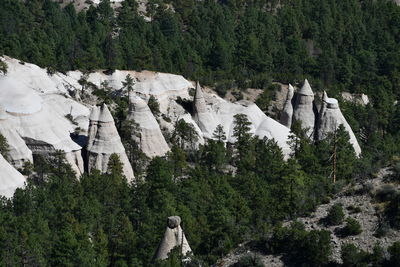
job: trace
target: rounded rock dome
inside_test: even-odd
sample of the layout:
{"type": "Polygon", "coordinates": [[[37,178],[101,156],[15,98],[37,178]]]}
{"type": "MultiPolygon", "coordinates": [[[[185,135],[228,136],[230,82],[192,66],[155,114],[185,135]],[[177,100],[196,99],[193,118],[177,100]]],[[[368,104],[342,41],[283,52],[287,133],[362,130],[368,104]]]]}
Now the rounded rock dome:
{"type": "Polygon", "coordinates": [[[13,114],[20,115],[27,115],[35,113],[40,111],[42,107],[42,100],[40,96],[30,88],[21,82],[11,78],[7,77],[0,77],[0,104],[6,112],[13,114]]]}

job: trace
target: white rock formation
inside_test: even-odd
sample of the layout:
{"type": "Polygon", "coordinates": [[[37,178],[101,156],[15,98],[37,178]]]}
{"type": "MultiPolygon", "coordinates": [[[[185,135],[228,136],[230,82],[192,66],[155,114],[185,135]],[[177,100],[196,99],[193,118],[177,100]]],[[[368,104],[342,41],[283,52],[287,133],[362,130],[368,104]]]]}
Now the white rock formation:
{"type": "Polygon", "coordinates": [[[155,257],[156,260],[164,260],[168,258],[168,253],[174,248],[180,246],[182,255],[185,256],[192,251],[190,247],[183,231],[180,225],[181,223],[181,218],[178,216],[172,216],[168,218],[167,223],[167,227],[162,240],[159,245],[155,257]]]}
{"type": "Polygon", "coordinates": [[[368,105],[370,103],[369,98],[367,95],[363,94],[352,94],[348,92],[342,92],[342,94],[341,95],[344,101],[351,102],[364,106],[368,105]]]}
{"type": "Polygon", "coordinates": [[[0,196],[4,196],[8,198],[12,197],[16,189],[17,188],[23,188],[26,180],[24,176],[20,173],[4,159],[4,158],[0,153],[0,196]]]}
{"type": "Polygon", "coordinates": [[[201,88],[199,82],[197,82],[196,86],[196,90],[195,92],[193,108],[194,114],[193,118],[196,123],[201,130],[205,138],[212,138],[213,133],[215,130],[218,124],[215,118],[215,114],[209,108],[207,105],[201,88]]]}
{"type": "Polygon", "coordinates": [[[106,104],[104,104],[100,107],[93,107],[90,117],[90,121],[87,151],[88,165],[88,169],[89,173],[93,169],[97,169],[104,173],[107,173],[109,159],[112,154],[117,154],[123,164],[123,172],[128,181],[132,181],[134,178],[132,167],[129,161],[117,130],[115,126],[114,120],[106,104]]]}
{"type": "Polygon", "coordinates": [[[341,124],[344,126],[350,137],[350,142],[353,146],[356,154],[358,157],[361,153],[361,149],[355,136],[350,126],[347,122],[342,113],[339,107],[337,99],[332,98],[328,98],[326,92],[324,92],[323,103],[321,107],[316,136],[319,141],[327,137],[328,134],[334,132],[341,124]]]}
{"type": "Polygon", "coordinates": [[[166,154],[170,150],[168,145],[161,131],[158,123],[145,101],[138,96],[132,95],[130,99],[131,106],[128,118],[132,120],[139,125],[140,131],[140,138],[138,141],[140,145],[141,150],[149,157],[162,156],[166,154]]]}
{"type": "Polygon", "coordinates": [[[292,122],[293,112],[293,108],[292,101],[294,94],[294,89],[292,85],[290,84],[289,83],[288,90],[288,91],[286,99],[284,106],[284,108],[281,114],[280,123],[289,128],[291,128],[292,122]]]}
{"type": "Polygon", "coordinates": [[[306,79],[301,89],[297,92],[293,115],[293,122],[300,121],[303,129],[307,129],[307,136],[313,137],[315,122],[316,115],[314,112],[314,104],[313,102],[314,98],[314,94],[309,83],[307,79],[306,79]]]}
{"type": "Polygon", "coordinates": [[[17,79],[14,75],[0,77],[0,105],[4,108],[5,112],[2,116],[3,119],[0,125],[0,133],[5,136],[11,148],[10,155],[12,163],[21,168],[24,161],[32,161],[32,154],[42,154],[53,153],[57,150],[61,150],[65,152],[67,161],[70,163],[75,172],[79,175],[83,172],[83,160],[80,154],[81,147],[71,140],[70,134],[74,131],[75,126],[67,119],[55,110],[53,107],[59,104],[51,101],[46,102],[36,91],[29,87],[21,77],[17,79]]]}

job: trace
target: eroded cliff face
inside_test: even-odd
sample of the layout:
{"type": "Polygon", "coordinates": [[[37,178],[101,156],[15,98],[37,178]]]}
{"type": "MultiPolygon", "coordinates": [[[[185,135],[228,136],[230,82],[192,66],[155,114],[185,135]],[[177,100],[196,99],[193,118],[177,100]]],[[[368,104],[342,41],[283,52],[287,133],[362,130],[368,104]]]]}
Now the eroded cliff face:
{"type": "Polygon", "coordinates": [[[5,136],[10,146],[10,163],[16,168],[21,168],[25,162],[32,162],[35,154],[45,155],[60,151],[64,152],[66,160],[71,164],[78,177],[84,172],[84,156],[87,163],[86,169],[90,171],[94,168],[106,173],[109,156],[114,152],[119,155],[125,166],[124,172],[128,180],[132,180],[134,176],[109,108],[105,106],[96,107],[97,101],[90,87],[84,88],[79,81],[83,78],[94,87],[101,88],[102,84],[107,83],[111,94],[125,94],[124,81],[128,74],[136,80],[132,94],[128,119],[132,119],[139,125],[140,133],[139,143],[142,150],[149,157],[165,155],[170,149],[164,133],[171,135],[174,131],[177,122],[181,119],[192,126],[198,137],[195,145],[204,144],[207,138],[211,138],[216,126],[221,124],[229,142],[234,142],[233,131],[235,115],[241,113],[246,114],[251,123],[251,132],[260,137],[274,138],[281,147],[285,155],[289,155],[291,149],[287,143],[290,130],[267,116],[253,103],[249,101],[230,102],[221,98],[212,92],[205,93],[199,84],[193,83],[178,75],[146,71],[138,72],[117,70],[110,74],[100,70],[85,75],[79,71],[72,71],[65,74],[57,73],[49,74],[46,69],[8,57],[1,58],[8,66],[8,74],[0,77],[0,133],[5,136]],[[155,118],[147,104],[152,95],[158,102],[161,115],[155,118]],[[194,97],[189,93],[196,88],[194,97]],[[84,147],[88,153],[81,153],[84,147]]]}

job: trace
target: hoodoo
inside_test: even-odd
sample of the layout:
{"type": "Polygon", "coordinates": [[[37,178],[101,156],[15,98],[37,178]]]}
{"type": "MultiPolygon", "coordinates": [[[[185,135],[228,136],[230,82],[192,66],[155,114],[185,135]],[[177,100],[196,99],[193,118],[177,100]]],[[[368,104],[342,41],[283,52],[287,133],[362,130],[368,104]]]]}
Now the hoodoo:
{"type": "Polygon", "coordinates": [[[287,97],[285,102],[283,111],[282,112],[280,121],[281,123],[282,124],[287,127],[290,128],[292,124],[293,110],[292,100],[294,95],[294,89],[292,85],[290,84],[289,83],[287,97]]]}
{"type": "Polygon", "coordinates": [[[162,156],[166,154],[170,150],[168,145],[162,133],[159,125],[157,121],[145,101],[138,96],[132,95],[130,99],[131,106],[128,117],[129,118],[139,125],[140,136],[137,141],[139,142],[141,150],[149,157],[162,156]]]}
{"type": "Polygon", "coordinates": [[[321,107],[316,136],[319,141],[327,137],[328,134],[334,132],[341,124],[344,126],[350,137],[350,142],[353,146],[357,156],[361,154],[361,149],[355,136],[350,126],[344,117],[339,107],[337,100],[333,98],[329,98],[324,91],[323,103],[321,107]]]}
{"type": "Polygon", "coordinates": [[[88,155],[88,169],[89,173],[93,169],[97,169],[104,173],[107,172],[109,158],[113,154],[117,154],[123,164],[123,172],[128,181],[132,181],[134,177],[132,167],[129,161],[117,130],[115,126],[114,120],[106,104],[104,104],[100,107],[94,107],[90,116],[90,120],[87,151],[88,155]]]}
{"type": "Polygon", "coordinates": [[[180,246],[182,256],[186,256],[192,251],[190,247],[183,231],[181,227],[181,218],[178,216],[172,216],[167,218],[167,227],[162,240],[160,243],[155,256],[155,260],[164,260],[168,258],[168,255],[173,248],[180,246]]]}
{"type": "Polygon", "coordinates": [[[196,85],[196,90],[195,92],[193,109],[194,111],[194,120],[199,127],[203,133],[204,137],[208,138],[212,138],[212,135],[218,124],[215,117],[211,110],[209,110],[206,104],[205,98],[199,83],[198,81],[196,85]]]}
{"type": "Polygon", "coordinates": [[[314,132],[315,121],[316,115],[314,112],[314,104],[313,102],[314,98],[314,94],[309,83],[307,79],[306,79],[301,89],[297,92],[293,115],[293,122],[300,121],[303,129],[307,129],[308,136],[312,137],[314,132]]]}

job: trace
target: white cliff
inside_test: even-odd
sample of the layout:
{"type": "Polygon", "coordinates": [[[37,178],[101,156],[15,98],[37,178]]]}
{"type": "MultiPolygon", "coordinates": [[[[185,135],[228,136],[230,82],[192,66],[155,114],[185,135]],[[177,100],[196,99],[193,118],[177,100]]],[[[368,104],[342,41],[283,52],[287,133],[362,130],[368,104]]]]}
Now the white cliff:
{"type": "Polygon", "coordinates": [[[189,245],[185,235],[181,227],[181,218],[178,216],[172,216],[168,217],[166,230],[155,255],[155,260],[164,260],[168,258],[168,253],[176,247],[180,246],[182,256],[188,256],[191,251],[192,251],[189,245]]]}
{"type": "Polygon", "coordinates": [[[115,126],[114,120],[106,104],[104,104],[100,107],[93,107],[90,117],[90,123],[88,137],[87,153],[88,163],[88,170],[90,173],[93,169],[97,169],[104,173],[107,173],[109,159],[112,154],[117,154],[123,164],[123,172],[128,181],[132,181],[134,178],[132,167],[129,161],[117,130],[115,126]]]}
{"type": "Polygon", "coordinates": [[[296,97],[294,108],[293,117],[293,122],[301,122],[302,129],[307,129],[307,135],[312,138],[313,137],[315,122],[316,115],[314,112],[314,94],[309,83],[307,79],[306,79],[301,89],[297,92],[296,97]]]}
{"type": "Polygon", "coordinates": [[[83,172],[83,160],[80,154],[81,148],[71,139],[70,135],[76,127],[67,119],[53,108],[59,103],[50,101],[44,101],[40,94],[31,88],[24,80],[18,79],[12,75],[0,77],[0,106],[4,108],[5,112],[2,117],[0,128],[0,133],[6,137],[11,149],[10,153],[11,161],[16,167],[22,167],[24,161],[32,161],[32,154],[42,154],[53,153],[57,150],[61,150],[65,152],[66,158],[73,168],[75,172],[79,175],[83,172]]]}
{"type": "Polygon", "coordinates": [[[4,196],[8,198],[12,197],[16,189],[24,187],[24,185],[26,181],[25,177],[20,173],[4,159],[4,158],[0,153],[0,196],[4,196]]]}
{"type": "Polygon", "coordinates": [[[350,138],[350,142],[354,149],[357,156],[361,155],[361,149],[355,136],[350,126],[344,117],[339,107],[337,99],[332,98],[328,98],[326,92],[324,92],[323,103],[321,107],[316,137],[319,140],[326,138],[329,133],[335,132],[337,128],[341,125],[343,125],[345,129],[349,134],[350,138]]]}
{"type": "Polygon", "coordinates": [[[131,106],[128,118],[134,121],[139,126],[140,136],[138,141],[141,149],[148,157],[162,156],[166,154],[170,150],[168,145],[162,133],[159,125],[157,121],[152,113],[150,109],[144,100],[138,96],[132,95],[130,99],[131,106]]]}

